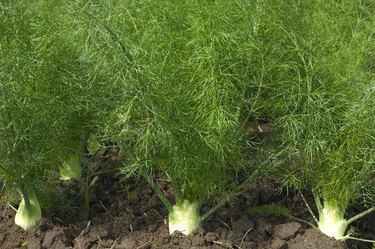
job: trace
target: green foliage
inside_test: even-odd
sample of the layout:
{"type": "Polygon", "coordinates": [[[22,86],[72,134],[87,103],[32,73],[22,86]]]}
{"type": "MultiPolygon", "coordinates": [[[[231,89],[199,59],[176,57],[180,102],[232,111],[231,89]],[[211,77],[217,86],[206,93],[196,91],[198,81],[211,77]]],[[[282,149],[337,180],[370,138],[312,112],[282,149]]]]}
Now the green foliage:
{"type": "MultiPolygon", "coordinates": [[[[175,193],[176,203],[203,201],[218,194],[231,192],[238,171],[246,169],[256,155],[263,161],[259,165],[272,164],[267,170],[281,177],[285,186],[313,190],[319,204],[321,200],[344,211],[349,204],[359,198],[371,203],[375,189],[369,180],[374,169],[375,121],[374,39],[375,7],[370,1],[333,0],[303,1],[172,1],[118,1],[114,0],[76,1],[31,1],[27,5],[20,1],[6,1],[0,3],[0,158],[0,177],[9,191],[20,189],[24,196],[29,187],[35,188],[37,195],[43,194],[42,183],[54,177],[68,155],[81,155],[86,144],[102,145],[109,141],[120,147],[127,154],[122,170],[125,176],[145,176],[155,190],[158,186],[150,180],[154,172],[163,172],[170,180],[175,193]],[[245,138],[248,123],[259,120],[273,122],[272,135],[256,140],[262,147],[255,151],[253,142],[245,138]]],[[[270,212],[276,207],[268,206],[270,212]]]]}
{"type": "Polygon", "coordinates": [[[87,69],[87,64],[79,59],[79,55],[74,47],[70,46],[70,36],[66,35],[56,21],[54,13],[42,2],[31,2],[27,5],[17,1],[10,3],[6,1],[0,5],[0,24],[2,31],[0,42],[0,153],[2,160],[0,164],[0,175],[7,191],[20,191],[24,197],[27,189],[35,188],[38,195],[43,195],[43,188],[49,186],[48,182],[52,181],[67,155],[81,151],[84,137],[92,122],[93,115],[89,107],[93,98],[88,98],[92,83],[85,73],[87,69]]]}
{"type": "Polygon", "coordinates": [[[262,9],[271,15],[264,15],[261,23],[267,24],[258,29],[259,39],[255,42],[259,48],[259,54],[263,55],[258,63],[265,71],[261,78],[264,82],[264,106],[266,112],[262,115],[273,122],[273,134],[267,140],[259,154],[260,158],[267,161],[270,165],[267,169],[281,178],[284,187],[294,187],[298,192],[306,189],[313,190],[320,219],[315,219],[321,232],[338,239],[346,239],[350,234],[345,234],[348,224],[373,211],[374,188],[371,182],[374,169],[375,121],[373,114],[375,109],[374,83],[374,73],[369,65],[373,59],[374,31],[373,31],[375,8],[366,2],[340,1],[331,1],[306,1],[302,2],[286,1],[280,3],[262,2],[262,9]],[[345,221],[345,212],[350,204],[359,201],[369,204],[369,209],[345,221]]]}
{"type": "Polygon", "coordinates": [[[292,213],[291,212],[288,208],[275,204],[270,204],[266,205],[261,205],[263,206],[249,208],[247,211],[250,215],[273,215],[277,214],[278,215],[282,215],[288,217],[292,217],[292,213]]]}
{"type": "Polygon", "coordinates": [[[368,61],[371,56],[374,42],[373,19],[375,9],[364,2],[342,1],[314,1],[277,3],[273,6],[265,4],[264,11],[274,13],[265,19],[268,26],[258,32],[271,38],[257,41],[262,45],[260,51],[266,55],[261,63],[267,70],[266,84],[270,98],[266,99],[265,105],[269,107],[269,116],[274,124],[273,148],[274,152],[273,159],[278,158],[280,166],[278,173],[284,180],[285,185],[294,187],[311,189],[317,194],[317,198],[345,210],[352,201],[359,197],[370,196],[367,190],[371,188],[368,183],[369,175],[373,170],[374,163],[373,158],[375,144],[374,93],[374,74],[368,68],[368,61]]]}
{"type": "Polygon", "coordinates": [[[228,173],[243,165],[241,142],[244,124],[248,115],[247,107],[251,97],[245,98],[253,84],[249,79],[248,57],[252,50],[252,35],[253,3],[221,2],[199,2],[177,3],[173,1],[156,2],[152,1],[130,2],[106,1],[90,5],[76,6],[74,16],[86,25],[81,35],[87,37],[85,45],[89,47],[93,58],[102,66],[101,71],[106,77],[122,86],[121,101],[111,119],[116,128],[113,132],[116,141],[127,153],[129,160],[124,167],[124,173],[128,175],[140,174],[147,175],[154,171],[164,172],[171,180],[176,192],[181,189],[181,195],[176,197],[191,200],[202,200],[221,188],[229,180],[228,173]]]}
{"type": "Polygon", "coordinates": [[[33,46],[31,38],[34,28],[30,23],[28,17],[31,19],[29,12],[20,8],[2,7],[1,24],[5,29],[5,34],[1,38],[0,48],[1,58],[1,94],[0,98],[1,108],[0,118],[1,150],[0,154],[2,159],[1,166],[2,170],[1,174],[7,179],[7,183],[19,185],[23,181],[21,177],[26,178],[25,173],[35,169],[35,175],[38,176],[49,167],[50,160],[46,159],[45,152],[49,150],[48,146],[45,142],[45,137],[48,133],[46,129],[49,125],[44,117],[47,113],[36,110],[43,110],[42,105],[46,104],[43,100],[43,93],[37,91],[39,87],[43,86],[36,76],[40,70],[38,63],[32,63],[32,61],[38,62],[35,53],[30,49],[33,46]]]}

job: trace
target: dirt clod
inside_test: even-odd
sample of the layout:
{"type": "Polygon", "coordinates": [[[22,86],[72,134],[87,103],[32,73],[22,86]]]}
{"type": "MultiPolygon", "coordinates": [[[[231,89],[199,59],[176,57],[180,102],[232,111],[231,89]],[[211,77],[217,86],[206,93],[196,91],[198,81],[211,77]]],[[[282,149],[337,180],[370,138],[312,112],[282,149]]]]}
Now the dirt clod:
{"type": "Polygon", "coordinates": [[[287,222],[289,223],[281,224],[276,226],[275,225],[273,237],[278,238],[284,240],[288,240],[295,237],[296,234],[301,227],[301,224],[297,222],[287,222]]]}
{"type": "Polygon", "coordinates": [[[271,249],[286,249],[286,244],[285,240],[280,239],[276,239],[272,241],[271,245],[271,249]]]}
{"type": "Polygon", "coordinates": [[[325,248],[338,249],[345,249],[344,245],[340,242],[326,236],[317,230],[312,228],[308,228],[303,235],[298,235],[287,243],[288,247],[288,249],[302,249],[300,248],[309,249],[325,248]]]}

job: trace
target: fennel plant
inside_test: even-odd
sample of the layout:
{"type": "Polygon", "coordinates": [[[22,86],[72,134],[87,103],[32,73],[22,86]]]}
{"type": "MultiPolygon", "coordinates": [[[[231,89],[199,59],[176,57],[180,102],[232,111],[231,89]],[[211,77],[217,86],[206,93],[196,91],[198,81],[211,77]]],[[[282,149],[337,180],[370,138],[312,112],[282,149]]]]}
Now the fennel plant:
{"type": "Polygon", "coordinates": [[[373,20],[374,8],[364,2],[342,1],[331,0],[299,3],[291,2],[286,5],[279,4],[270,28],[258,31],[273,36],[264,47],[263,52],[268,55],[262,63],[268,70],[269,105],[270,115],[274,123],[274,157],[278,158],[281,165],[278,173],[285,185],[294,187],[299,191],[309,188],[314,194],[318,216],[315,220],[319,229],[328,236],[341,240],[351,238],[351,231],[347,232],[350,224],[364,215],[375,210],[372,198],[373,190],[369,183],[374,167],[375,128],[374,109],[374,73],[367,69],[374,42],[373,20]],[[365,204],[367,210],[349,219],[345,215],[350,205],[361,202],[365,204]],[[273,43],[275,49],[270,49],[273,43]]]}
{"type": "Polygon", "coordinates": [[[84,20],[87,26],[82,29],[89,33],[85,45],[92,50],[96,61],[102,66],[102,72],[110,77],[110,83],[117,82],[123,89],[116,109],[111,115],[112,128],[107,131],[126,154],[127,159],[122,169],[125,175],[143,176],[158,195],[169,212],[169,233],[177,230],[187,235],[200,226],[201,222],[227,201],[237,187],[233,187],[236,171],[244,167],[243,153],[244,149],[243,136],[245,132],[245,123],[255,116],[257,106],[252,102],[257,100],[251,93],[256,87],[250,76],[252,71],[249,67],[249,57],[254,49],[252,45],[256,15],[253,2],[220,1],[176,3],[172,1],[155,2],[113,1],[105,1],[98,5],[75,5],[75,20],[84,20]],[[153,178],[154,172],[161,172],[169,179],[173,192],[174,202],[165,195],[153,178]],[[199,214],[203,201],[220,196],[221,200],[205,214],[199,214]]]}
{"type": "Polygon", "coordinates": [[[84,65],[79,61],[76,51],[70,47],[68,37],[63,35],[49,12],[44,9],[43,2],[33,2],[26,6],[22,1],[3,1],[0,7],[0,25],[2,29],[2,34],[0,40],[0,109],[0,153],[2,160],[0,164],[0,175],[7,191],[18,191],[22,197],[15,219],[16,224],[27,230],[36,225],[41,216],[41,206],[37,198],[53,186],[54,176],[63,162],[67,154],[76,152],[82,142],[82,132],[88,112],[85,108],[83,100],[88,97],[85,91],[88,81],[84,74],[85,70],[84,65]]]}

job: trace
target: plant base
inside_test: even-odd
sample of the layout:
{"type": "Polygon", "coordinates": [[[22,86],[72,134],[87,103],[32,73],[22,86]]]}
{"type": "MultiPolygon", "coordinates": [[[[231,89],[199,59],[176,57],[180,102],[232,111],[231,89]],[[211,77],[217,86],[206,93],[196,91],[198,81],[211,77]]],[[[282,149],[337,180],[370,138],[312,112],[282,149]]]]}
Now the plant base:
{"type": "Polygon", "coordinates": [[[178,231],[186,235],[188,235],[197,228],[200,227],[201,222],[201,218],[199,214],[199,210],[200,206],[197,202],[191,202],[184,200],[182,204],[177,206],[178,205],[173,205],[173,211],[169,215],[169,233],[173,235],[173,232],[178,231]]]}
{"type": "Polygon", "coordinates": [[[29,189],[28,194],[28,202],[27,199],[26,201],[24,196],[23,196],[15,217],[15,224],[21,227],[22,229],[27,230],[36,226],[39,221],[41,218],[41,209],[38,200],[34,191],[29,189]]]}
{"type": "Polygon", "coordinates": [[[319,230],[328,236],[331,237],[335,238],[337,240],[344,240],[348,237],[344,235],[348,225],[343,213],[339,208],[329,207],[324,207],[319,214],[319,219],[318,226],[319,230]]]}

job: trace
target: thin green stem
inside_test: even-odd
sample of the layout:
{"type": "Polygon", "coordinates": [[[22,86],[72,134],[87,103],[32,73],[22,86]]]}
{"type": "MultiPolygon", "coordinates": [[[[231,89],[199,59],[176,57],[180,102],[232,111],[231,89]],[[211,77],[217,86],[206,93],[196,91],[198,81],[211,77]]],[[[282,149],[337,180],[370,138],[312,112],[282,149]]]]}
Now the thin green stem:
{"type": "Polygon", "coordinates": [[[30,209],[30,201],[28,191],[24,189],[26,188],[22,187],[21,186],[20,191],[22,195],[23,201],[24,199],[26,209],[30,209]]]}
{"type": "Polygon", "coordinates": [[[12,149],[13,154],[12,152],[13,156],[12,154],[13,168],[15,173],[16,181],[19,181],[18,184],[22,184],[23,180],[24,180],[23,178],[25,177],[23,173],[22,172],[22,171],[18,165],[17,160],[17,151],[13,151],[12,149]]]}
{"type": "Polygon", "coordinates": [[[147,182],[154,191],[158,196],[163,203],[167,209],[170,214],[173,210],[173,207],[171,203],[164,194],[160,188],[154,181],[151,177],[146,174],[143,174],[143,176],[146,180],[147,182]]]}
{"type": "Polygon", "coordinates": [[[176,181],[172,179],[171,182],[172,187],[174,192],[176,205],[178,206],[183,203],[183,196],[180,186],[179,188],[179,184],[176,181]]]}
{"type": "Polygon", "coordinates": [[[313,190],[312,192],[314,197],[315,202],[319,213],[320,212],[321,212],[323,208],[323,207],[320,197],[316,192],[316,191],[313,190]]]}
{"type": "MultiPolygon", "coordinates": [[[[306,200],[301,192],[300,191],[300,195],[306,206],[311,215],[316,223],[317,225],[319,221],[318,220],[311,208],[307,201],[306,200]]],[[[317,203],[318,209],[320,213],[321,208],[320,210],[319,208],[319,204],[317,203]]],[[[314,194],[315,201],[317,202],[316,198],[317,196],[314,194]]],[[[319,198],[320,208],[321,206],[320,200],[319,198]]]]}
{"type": "Polygon", "coordinates": [[[91,134],[91,132],[88,128],[84,133],[84,136],[82,146],[81,151],[85,151],[85,148],[87,148],[88,142],[88,140],[91,134]]]}
{"type": "Polygon", "coordinates": [[[361,213],[354,216],[348,220],[347,219],[347,223],[348,225],[357,220],[361,218],[374,211],[375,211],[375,207],[372,207],[362,212],[361,213]]]}
{"type": "Polygon", "coordinates": [[[292,215],[284,214],[280,214],[286,216],[288,218],[296,220],[304,223],[314,228],[317,228],[315,225],[305,220],[292,215]]]}
{"type": "Polygon", "coordinates": [[[348,236],[348,237],[345,238],[348,239],[360,241],[364,242],[375,243],[375,240],[364,239],[353,237],[348,236]]]}
{"type": "Polygon", "coordinates": [[[210,209],[204,214],[201,216],[202,221],[206,219],[215,212],[221,207],[227,203],[230,199],[241,191],[242,191],[247,184],[255,178],[256,178],[259,172],[257,171],[259,170],[255,170],[251,175],[250,177],[249,177],[234,190],[226,195],[214,206],[210,209]]]}
{"type": "MultiPolygon", "coordinates": [[[[86,178],[84,189],[84,197],[85,201],[84,205],[84,209],[87,213],[89,210],[89,201],[90,195],[89,191],[90,187],[89,180],[93,177],[97,175],[95,174],[89,174],[89,172],[88,171],[86,178]]],[[[86,168],[90,162],[94,160],[99,153],[100,151],[100,149],[97,149],[94,154],[87,160],[86,160],[82,166],[82,168],[86,168]]],[[[83,179],[79,180],[82,181],[82,180],[83,179]]]]}
{"type": "Polygon", "coordinates": [[[202,221],[206,219],[211,215],[217,210],[224,205],[229,201],[231,196],[228,195],[226,196],[219,201],[215,206],[210,209],[203,215],[202,215],[201,219],[202,221]]]}

